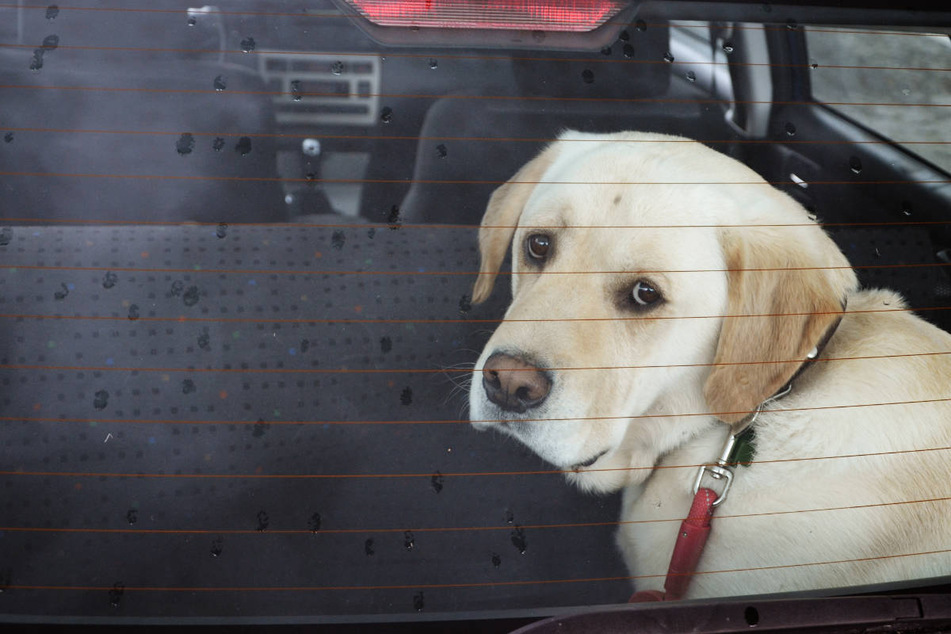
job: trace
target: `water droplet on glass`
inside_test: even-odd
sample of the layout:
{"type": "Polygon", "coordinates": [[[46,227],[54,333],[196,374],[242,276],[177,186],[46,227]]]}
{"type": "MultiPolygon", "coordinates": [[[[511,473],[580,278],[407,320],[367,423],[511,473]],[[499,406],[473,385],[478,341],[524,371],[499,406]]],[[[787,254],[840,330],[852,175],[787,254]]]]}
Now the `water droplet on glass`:
{"type": "Polygon", "coordinates": [[[784,127],[785,131],[788,136],[794,136],[796,133],[796,126],[791,122],[786,122],[784,127]]]}
{"type": "Polygon", "coordinates": [[[687,80],[692,82],[696,81],[696,76],[694,72],[695,71],[688,71],[686,74],[686,78],[687,80]]]}
{"type": "Polygon", "coordinates": [[[197,18],[193,16],[188,16],[186,24],[190,27],[194,27],[197,23],[197,18]]]}
{"type": "Polygon", "coordinates": [[[339,76],[343,73],[344,69],[344,63],[338,60],[334,62],[331,66],[331,70],[332,74],[339,76]]]}
{"type": "Polygon", "coordinates": [[[412,404],[413,395],[413,391],[410,387],[406,387],[401,393],[400,398],[401,403],[405,406],[412,404]]]}
{"type": "Polygon", "coordinates": [[[380,339],[380,344],[381,352],[385,354],[391,351],[392,347],[392,341],[390,337],[385,336],[380,339]]]}
{"type": "Polygon", "coordinates": [[[415,540],[412,531],[404,531],[404,548],[408,551],[412,551],[415,546],[415,540]]]}
{"type": "Polygon", "coordinates": [[[29,68],[32,71],[36,71],[40,70],[43,66],[43,58],[45,50],[41,48],[34,49],[33,56],[29,68]]]}
{"type": "Polygon", "coordinates": [[[634,47],[630,44],[625,44],[623,47],[622,52],[625,58],[630,59],[634,58],[635,52],[634,47]]]}
{"type": "Polygon", "coordinates": [[[117,582],[113,586],[109,591],[109,600],[112,607],[117,608],[120,606],[125,587],[123,584],[117,582]]]}
{"type": "Polygon", "coordinates": [[[213,84],[216,91],[220,92],[226,89],[226,80],[221,74],[215,77],[213,84]]]}
{"type": "Polygon", "coordinates": [[[435,493],[440,493],[444,487],[443,480],[443,476],[440,471],[436,471],[431,477],[431,485],[435,493]]]}
{"type": "Polygon", "coordinates": [[[223,239],[227,236],[228,226],[226,223],[220,223],[216,229],[216,238],[223,239]]]}
{"type": "Polygon", "coordinates": [[[525,554],[527,547],[527,542],[524,530],[521,526],[516,525],[510,536],[512,544],[521,554],[525,554]]]}
{"type": "Polygon", "coordinates": [[[269,526],[269,517],[267,513],[262,510],[257,515],[258,525],[256,530],[259,532],[264,532],[269,526]]]}
{"type": "Polygon", "coordinates": [[[725,42],[722,46],[722,50],[728,55],[733,53],[734,52],[734,48],[731,42],[725,42]]]}
{"type": "Polygon", "coordinates": [[[446,146],[444,144],[440,144],[436,146],[436,153],[438,158],[446,158],[448,153],[446,146]]]}
{"type": "Polygon", "coordinates": [[[810,68],[813,70],[818,69],[819,65],[814,59],[810,59],[809,64],[810,68]]]}
{"type": "Polygon", "coordinates": [[[345,243],[346,239],[344,232],[340,230],[335,230],[332,235],[331,240],[332,247],[338,249],[342,249],[345,243]]]}
{"type": "Polygon", "coordinates": [[[664,61],[668,63],[672,63],[675,59],[675,57],[669,52],[667,52],[664,56],[664,61]]]}
{"type": "Polygon", "coordinates": [[[853,173],[858,174],[862,172],[863,166],[861,160],[857,157],[852,156],[849,160],[849,165],[853,173]]]}
{"type": "Polygon", "coordinates": [[[252,143],[250,138],[245,136],[246,137],[240,137],[235,147],[236,152],[244,156],[248,154],[252,151],[252,143]]]}
{"type": "Polygon", "coordinates": [[[818,220],[818,216],[816,214],[810,213],[809,215],[808,213],[808,217],[811,221],[815,222],[818,220]]]}
{"type": "Polygon", "coordinates": [[[493,566],[497,568],[500,567],[501,563],[501,556],[497,553],[493,553],[491,559],[493,566]]]}
{"type": "Polygon", "coordinates": [[[107,289],[111,289],[117,284],[118,280],[118,276],[114,272],[108,271],[105,275],[103,279],[103,288],[107,289]]]}
{"type": "Polygon", "coordinates": [[[59,14],[60,10],[58,5],[49,5],[46,10],[45,16],[47,20],[54,20],[59,14]]]}
{"type": "Polygon", "coordinates": [[[44,39],[42,46],[43,49],[49,51],[55,50],[58,46],[60,39],[58,35],[53,34],[46,37],[44,39]]]}
{"type": "Polygon", "coordinates": [[[908,217],[912,216],[912,207],[907,201],[902,201],[901,208],[901,212],[904,216],[908,217]]]}
{"type": "Polygon", "coordinates": [[[186,395],[193,393],[197,391],[197,387],[192,379],[184,379],[182,382],[182,393],[186,395]]]}
{"type": "Polygon", "coordinates": [[[794,30],[798,29],[798,23],[793,19],[789,19],[786,24],[788,30],[794,30]]]}
{"type": "Polygon", "coordinates": [[[459,304],[459,311],[461,315],[466,315],[472,308],[471,298],[468,294],[463,294],[460,299],[459,304]]]}
{"type": "Polygon", "coordinates": [[[582,73],[582,78],[585,84],[592,84],[594,81],[594,72],[589,69],[585,69],[582,73]]]}
{"type": "Polygon", "coordinates": [[[224,139],[220,137],[216,137],[213,142],[212,146],[215,151],[220,151],[224,148],[225,144],[224,139]]]}
{"type": "Polygon", "coordinates": [[[4,136],[4,141],[7,143],[11,143],[14,139],[14,133],[12,132],[7,132],[4,136]]]}
{"type": "Polygon", "coordinates": [[[311,532],[315,533],[319,532],[322,525],[322,519],[320,513],[316,512],[313,513],[308,522],[308,526],[311,532]]]}
{"type": "Polygon", "coordinates": [[[302,97],[302,82],[299,80],[293,80],[290,85],[292,97],[294,101],[301,101],[302,97]]]}
{"type": "Polygon", "coordinates": [[[647,29],[647,25],[645,21],[640,19],[635,22],[635,29],[640,32],[645,32],[647,29]]]}
{"type": "Polygon", "coordinates": [[[270,427],[270,424],[266,422],[263,418],[259,418],[253,426],[252,431],[252,436],[256,438],[262,438],[267,432],[270,427]]]}
{"type": "Polygon", "coordinates": [[[507,524],[513,524],[514,522],[514,513],[510,510],[506,510],[504,517],[505,520],[507,524]]]}
{"type": "Polygon", "coordinates": [[[200,297],[200,292],[197,286],[191,286],[183,293],[183,303],[187,306],[193,306],[199,301],[200,297]]]}
{"type": "Polygon", "coordinates": [[[140,311],[137,304],[133,304],[129,306],[128,314],[128,318],[130,321],[134,321],[138,319],[140,315],[140,311]]]}
{"type": "Polygon", "coordinates": [[[874,250],[874,255],[876,258],[880,258],[881,257],[881,253],[878,247],[877,246],[874,250]]]}
{"type": "Polygon", "coordinates": [[[422,590],[414,595],[413,602],[414,608],[418,613],[424,609],[424,595],[422,590]]]}
{"type": "Polygon", "coordinates": [[[108,404],[109,392],[105,390],[98,390],[94,395],[94,408],[98,410],[102,410],[106,408],[108,404]]]}
{"type": "Polygon", "coordinates": [[[623,42],[627,42],[630,38],[630,33],[626,30],[622,30],[620,34],[619,35],[619,40],[623,42]]]}
{"type": "Polygon", "coordinates": [[[603,46],[601,50],[601,54],[605,56],[609,56],[612,54],[612,50],[610,46],[603,46]]]}
{"type": "Polygon", "coordinates": [[[911,94],[911,90],[908,88],[903,88],[901,91],[903,95],[908,96],[911,94]]]}
{"type": "Polygon", "coordinates": [[[182,133],[176,144],[176,151],[181,155],[185,155],[190,154],[193,150],[195,143],[193,135],[189,133],[182,133]]]}
{"type": "Polygon", "coordinates": [[[432,70],[436,70],[438,67],[438,60],[434,58],[430,58],[428,64],[429,62],[429,68],[432,70]]]}
{"type": "Polygon", "coordinates": [[[401,225],[402,221],[400,207],[397,205],[392,205],[390,210],[386,216],[386,220],[391,230],[399,229],[401,225]]]}
{"type": "Polygon", "coordinates": [[[253,37],[247,37],[241,41],[241,50],[246,53],[249,53],[255,50],[256,46],[256,43],[253,37]]]}
{"type": "Polygon", "coordinates": [[[391,108],[387,106],[382,108],[380,118],[383,123],[387,124],[391,122],[393,117],[393,112],[391,108]]]}
{"type": "Polygon", "coordinates": [[[366,539],[364,546],[365,556],[371,556],[375,554],[374,547],[374,539],[366,539]]]}
{"type": "Polygon", "coordinates": [[[126,519],[129,525],[133,525],[136,524],[138,516],[138,511],[135,509],[130,509],[126,515],[126,519]]]}
{"type": "Polygon", "coordinates": [[[211,556],[217,558],[222,554],[223,548],[223,538],[219,537],[212,541],[211,552],[211,556]]]}

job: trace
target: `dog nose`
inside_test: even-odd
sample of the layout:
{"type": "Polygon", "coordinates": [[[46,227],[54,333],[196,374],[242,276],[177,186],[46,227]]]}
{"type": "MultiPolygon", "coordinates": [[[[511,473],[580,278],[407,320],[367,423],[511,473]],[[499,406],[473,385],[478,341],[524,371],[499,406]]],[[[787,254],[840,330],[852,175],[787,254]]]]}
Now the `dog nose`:
{"type": "Polygon", "coordinates": [[[506,411],[521,413],[542,403],[548,396],[551,386],[551,381],[545,373],[522,359],[503,353],[494,353],[486,362],[482,371],[484,389],[489,400],[506,411]]]}

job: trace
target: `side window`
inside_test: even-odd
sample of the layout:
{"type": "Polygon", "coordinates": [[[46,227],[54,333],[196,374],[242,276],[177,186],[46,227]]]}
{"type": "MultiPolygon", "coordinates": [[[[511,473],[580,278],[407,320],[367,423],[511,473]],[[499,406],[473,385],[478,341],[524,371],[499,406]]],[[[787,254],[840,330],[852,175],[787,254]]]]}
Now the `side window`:
{"type": "Polygon", "coordinates": [[[951,137],[948,133],[947,114],[942,112],[951,102],[951,41],[947,35],[905,31],[878,31],[849,28],[811,27],[806,32],[809,61],[812,68],[812,95],[818,101],[934,164],[951,173],[951,137]]]}
{"type": "Polygon", "coordinates": [[[676,62],[674,76],[683,79],[712,94],[727,101],[732,101],[734,97],[727,54],[732,53],[731,35],[734,29],[730,24],[714,25],[708,22],[694,21],[670,21],[669,50],[663,59],[670,64],[676,62]]]}

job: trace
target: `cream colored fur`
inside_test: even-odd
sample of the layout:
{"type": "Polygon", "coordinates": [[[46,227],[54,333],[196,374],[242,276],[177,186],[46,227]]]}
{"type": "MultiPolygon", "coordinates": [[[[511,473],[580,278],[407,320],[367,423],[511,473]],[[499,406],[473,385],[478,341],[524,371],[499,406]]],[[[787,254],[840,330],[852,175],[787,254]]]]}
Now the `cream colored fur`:
{"type": "Polygon", "coordinates": [[[619,543],[637,589],[661,589],[678,527],[689,506],[696,465],[714,462],[730,427],[782,386],[840,316],[840,325],[820,357],[795,380],[791,394],[771,404],[757,419],[755,464],[737,468],[734,486],[721,507],[687,598],[757,594],[881,583],[951,574],[951,462],[951,400],[951,373],[951,353],[950,336],[906,311],[899,295],[885,290],[860,290],[844,256],[798,204],[766,183],[749,168],[696,142],[655,134],[591,135],[568,131],[494,194],[479,232],[483,263],[473,299],[487,298],[509,243],[513,243],[512,303],[476,365],[470,402],[473,425],[513,435],[587,491],[624,491],[619,543]],[[499,350],[527,355],[553,376],[551,393],[541,405],[522,414],[501,411],[486,398],[480,372],[488,356],[499,350]],[[638,279],[647,279],[661,291],[665,301],[646,312],[634,311],[621,300],[638,279]],[[551,255],[540,269],[527,261],[524,241],[535,232],[552,236],[551,255]],[[607,452],[588,467],[577,466],[607,452]]]}

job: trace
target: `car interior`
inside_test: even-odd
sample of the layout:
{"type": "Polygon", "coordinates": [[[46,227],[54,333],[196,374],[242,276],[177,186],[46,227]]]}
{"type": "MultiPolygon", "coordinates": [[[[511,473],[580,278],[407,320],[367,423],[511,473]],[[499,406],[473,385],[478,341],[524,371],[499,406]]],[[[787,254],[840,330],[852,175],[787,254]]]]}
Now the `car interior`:
{"type": "MultiPolygon", "coordinates": [[[[691,137],[739,160],[803,204],[837,242],[866,285],[894,288],[923,318],[951,332],[951,75],[951,13],[832,2],[829,6],[738,2],[376,2],[372,0],[244,0],[198,7],[179,0],[87,0],[74,5],[0,2],[0,570],[0,622],[42,624],[313,624],[449,622],[464,632],[497,618],[510,628],[539,618],[625,603],[635,586],[615,546],[620,498],[585,494],[564,483],[564,475],[512,440],[470,429],[466,395],[474,362],[511,298],[504,282],[484,305],[470,301],[478,265],[477,229],[491,193],[565,129],[605,132],[636,129],[691,137]],[[454,4],[488,9],[441,13],[454,4]]],[[[809,596],[947,590],[947,577],[894,588],[844,588],[809,596]]]]}

